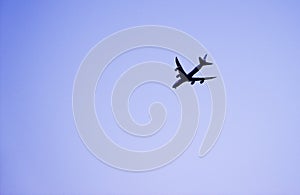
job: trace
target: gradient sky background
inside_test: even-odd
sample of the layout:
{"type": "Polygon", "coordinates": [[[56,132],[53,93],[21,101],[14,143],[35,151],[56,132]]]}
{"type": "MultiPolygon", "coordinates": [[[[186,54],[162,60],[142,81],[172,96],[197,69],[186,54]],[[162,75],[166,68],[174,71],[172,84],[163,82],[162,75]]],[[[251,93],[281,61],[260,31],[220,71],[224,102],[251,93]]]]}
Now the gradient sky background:
{"type": "MultiPolygon", "coordinates": [[[[276,194],[299,194],[300,168],[300,102],[299,80],[300,66],[299,60],[300,48],[300,1],[292,1],[144,1],[2,1],[0,3],[0,56],[1,64],[0,77],[1,81],[0,118],[0,194],[158,194],[276,194]],[[138,173],[122,171],[110,167],[98,160],[90,153],[82,142],[76,130],[72,112],[72,91],[74,78],[81,62],[91,48],[101,40],[110,34],[125,28],[147,24],[165,25],[185,31],[200,41],[209,51],[217,63],[224,79],[227,97],[227,114],[222,133],[217,143],[211,152],[203,158],[198,158],[197,153],[207,124],[201,123],[194,141],[184,154],[169,165],[153,171],[138,173]]],[[[161,59],[173,66],[173,55],[160,56],[157,51],[151,51],[150,59],[154,60],[161,59]]],[[[207,87],[196,85],[198,91],[205,104],[209,99],[207,87]]],[[[139,101],[147,91],[145,86],[133,97],[139,106],[147,103],[139,101]]],[[[172,97],[162,86],[149,86],[154,90],[160,90],[164,100],[172,97]]],[[[144,112],[146,107],[132,106],[132,112],[144,112]]],[[[107,76],[119,70],[112,67],[107,70],[107,76]]],[[[145,115],[136,114],[137,120],[145,121],[145,115]]],[[[128,147],[143,147],[143,143],[138,145],[127,144],[128,147]]],[[[109,77],[105,77],[103,83],[110,83],[109,77]]],[[[204,122],[209,117],[202,114],[204,122]]],[[[158,144],[164,141],[164,137],[158,140],[158,144]]],[[[167,132],[164,136],[170,136],[172,132],[167,132]]],[[[149,148],[152,142],[145,142],[149,148]]],[[[131,141],[123,141],[125,145],[131,141]]],[[[138,56],[143,56],[142,50],[138,56]]],[[[191,64],[185,67],[192,68],[191,64]]]]}

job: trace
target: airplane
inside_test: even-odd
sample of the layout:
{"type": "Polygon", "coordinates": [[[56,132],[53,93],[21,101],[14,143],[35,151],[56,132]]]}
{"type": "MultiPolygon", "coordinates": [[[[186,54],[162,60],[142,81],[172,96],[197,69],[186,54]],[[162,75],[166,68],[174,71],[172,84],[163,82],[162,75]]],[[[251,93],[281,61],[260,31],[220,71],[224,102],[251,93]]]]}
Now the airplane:
{"type": "Polygon", "coordinates": [[[176,81],[172,87],[176,89],[179,86],[183,83],[186,82],[191,82],[191,86],[192,85],[197,81],[199,81],[201,85],[205,80],[208,80],[216,78],[215,76],[213,77],[193,77],[202,67],[207,65],[211,65],[214,63],[208,62],[206,61],[207,55],[207,53],[202,60],[201,56],[200,58],[199,56],[199,65],[196,66],[192,71],[187,74],[182,67],[177,57],[176,56],[175,60],[177,67],[174,69],[180,73],[175,77],[178,78],[180,77],[180,79],[176,81]]]}

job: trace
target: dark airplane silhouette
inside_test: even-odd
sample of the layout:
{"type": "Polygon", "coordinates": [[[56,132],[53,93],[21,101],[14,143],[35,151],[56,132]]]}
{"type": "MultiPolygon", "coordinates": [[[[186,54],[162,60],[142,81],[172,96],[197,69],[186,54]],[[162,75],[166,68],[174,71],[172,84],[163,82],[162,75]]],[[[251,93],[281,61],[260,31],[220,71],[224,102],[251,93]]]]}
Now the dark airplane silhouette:
{"type": "Polygon", "coordinates": [[[180,73],[176,76],[176,78],[180,77],[180,79],[174,83],[173,88],[175,88],[175,89],[183,83],[186,82],[191,82],[191,86],[192,85],[197,81],[199,81],[201,85],[205,80],[213,79],[217,77],[193,77],[202,67],[207,65],[211,65],[214,63],[208,62],[206,61],[207,53],[202,60],[201,56],[200,58],[199,56],[199,65],[196,66],[192,71],[187,74],[186,73],[183,69],[177,57],[176,56],[175,60],[177,67],[174,69],[180,73]]]}

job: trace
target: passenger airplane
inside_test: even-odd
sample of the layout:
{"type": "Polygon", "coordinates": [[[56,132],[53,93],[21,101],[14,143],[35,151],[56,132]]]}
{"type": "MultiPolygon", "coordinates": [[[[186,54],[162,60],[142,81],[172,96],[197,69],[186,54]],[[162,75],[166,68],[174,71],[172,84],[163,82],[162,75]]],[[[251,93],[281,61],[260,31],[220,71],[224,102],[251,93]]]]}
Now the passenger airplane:
{"type": "Polygon", "coordinates": [[[187,74],[186,73],[183,69],[177,57],[176,56],[175,61],[177,66],[175,69],[175,71],[179,71],[179,73],[176,77],[176,78],[180,77],[180,79],[173,84],[175,85],[171,86],[176,89],[179,86],[183,83],[186,82],[191,82],[191,86],[192,85],[197,81],[199,81],[201,85],[205,80],[213,79],[217,77],[193,77],[202,67],[207,65],[211,65],[214,63],[208,62],[206,61],[207,55],[207,53],[202,60],[201,56],[200,58],[199,56],[199,65],[196,66],[192,71],[187,74]]]}

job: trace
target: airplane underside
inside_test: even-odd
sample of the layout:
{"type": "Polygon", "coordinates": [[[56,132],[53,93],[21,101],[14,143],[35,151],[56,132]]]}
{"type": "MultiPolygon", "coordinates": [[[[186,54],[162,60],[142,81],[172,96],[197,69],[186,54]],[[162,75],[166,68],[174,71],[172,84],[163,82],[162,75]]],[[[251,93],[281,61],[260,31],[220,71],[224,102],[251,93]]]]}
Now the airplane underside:
{"type": "Polygon", "coordinates": [[[175,62],[177,66],[175,69],[176,72],[177,70],[179,74],[175,76],[177,77],[175,78],[181,78],[177,81],[176,81],[172,87],[175,88],[176,88],[185,82],[190,82],[191,85],[194,85],[196,81],[199,81],[200,84],[203,84],[205,80],[208,80],[216,78],[215,76],[211,77],[193,77],[202,67],[207,65],[211,65],[214,63],[208,62],[206,61],[207,53],[202,60],[201,56],[200,58],[199,56],[199,62],[200,64],[195,67],[192,71],[187,74],[182,67],[177,57],[175,58],[175,62]]]}

